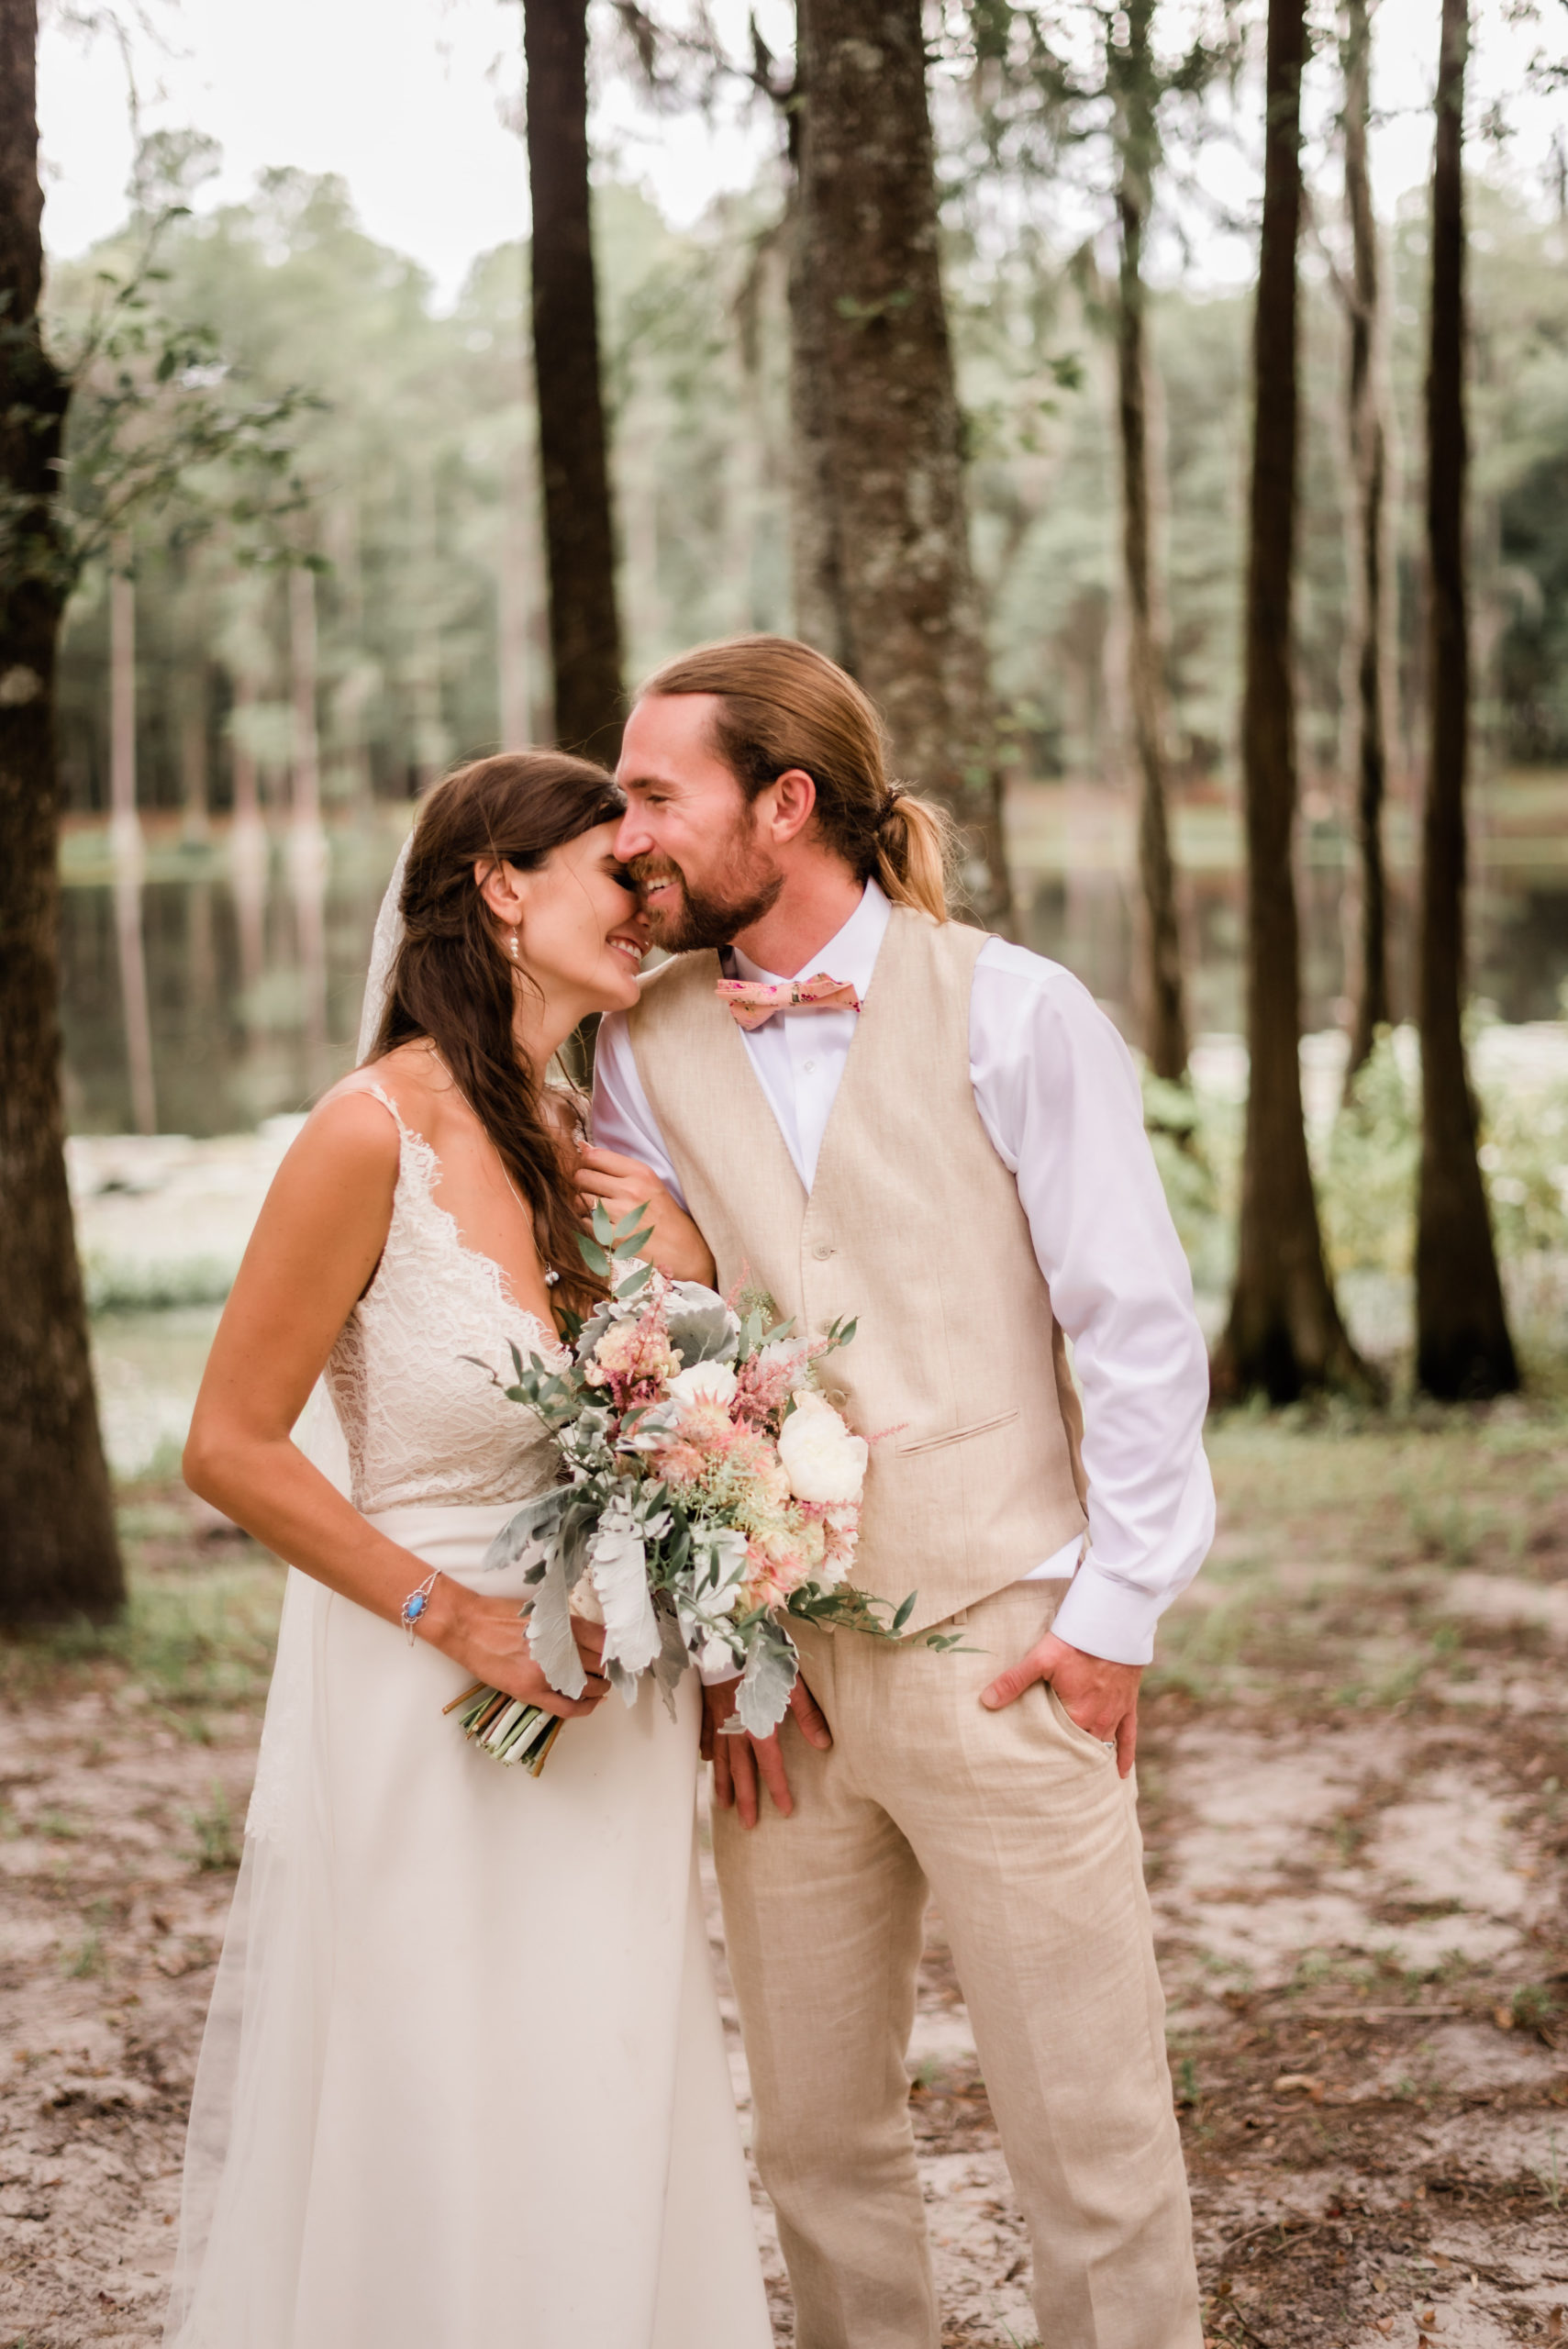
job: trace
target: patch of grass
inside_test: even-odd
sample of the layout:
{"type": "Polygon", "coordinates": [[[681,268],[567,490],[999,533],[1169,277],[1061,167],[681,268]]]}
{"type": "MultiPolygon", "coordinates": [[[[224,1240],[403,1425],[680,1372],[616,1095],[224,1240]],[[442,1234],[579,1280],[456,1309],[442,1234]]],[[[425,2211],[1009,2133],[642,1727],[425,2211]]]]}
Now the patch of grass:
{"type": "Polygon", "coordinates": [[[1516,2027],[1537,2031],[1551,2025],[1556,2011],[1556,2003],[1551,1989],[1543,1985],[1532,1984],[1518,1987],[1512,1994],[1510,2009],[1516,2027]]]}
{"type": "Polygon", "coordinates": [[[195,1840],[195,1865],[201,1872],[227,1872],[239,1866],[242,1851],[226,1793],[216,1779],[212,1785],[212,1801],[206,1809],[186,1815],[195,1840]]]}
{"type": "Polygon", "coordinates": [[[1564,2197],[1564,2182],[1558,2150],[1558,2132],[1554,2128],[1550,2134],[1548,2158],[1546,2164],[1533,2166],[1532,2171],[1551,2209],[1554,2211],[1562,2210],[1564,2197]]]}
{"type": "Polygon", "coordinates": [[[50,1840],[78,1840],[85,1831],[82,1822],[62,1810],[51,1808],[38,1812],[33,1822],[33,1832],[50,1840]]]}
{"type": "Polygon", "coordinates": [[[106,1960],[101,1934],[95,1930],[88,1932],[75,1949],[62,1955],[61,1969],[67,1978],[81,1979],[101,1976],[106,1970],[106,1960]]]}
{"type": "Polygon", "coordinates": [[[282,1576],[277,1567],[258,1558],[214,1564],[197,1575],[133,1574],[128,1603],[122,1616],[106,1624],[76,1621],[8,1635],[0,1643],[0,1694],[18,1700],[60,1691],[62,1682],[91,1685],[108,1668],[114,1678],[133,1681],[157,1704],[178,1711],[194,1707],[253,1706],[263,1700],[271,1668],[282,1594],[282,1576]]]}

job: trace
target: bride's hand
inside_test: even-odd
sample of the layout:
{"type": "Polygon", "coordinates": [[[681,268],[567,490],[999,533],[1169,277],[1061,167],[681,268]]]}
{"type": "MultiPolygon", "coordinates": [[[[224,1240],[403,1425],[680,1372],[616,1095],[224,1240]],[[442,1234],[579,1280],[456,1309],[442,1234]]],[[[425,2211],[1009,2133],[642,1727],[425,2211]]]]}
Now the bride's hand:
{"type": "Polygon", "coordinates": [[[698,1228],[650,1168],[620,1153],[589,1146],[579,1151],[576,1179],[585,1215],[591,1215],[595,1204],[602,1203],[616,1222],[620,1223],[634,1208],[643,1209],[653,1234],[643,1252],[658,1270],[673,1277],[713,1286],[717,1277],[714,1260],[698,1228]]]}
{"type": "Polygon", "coordinates": [[[603,1626],[573,1619],[573,1630],[588,1681],[582,1698],[573,1700],[552,1687],[529,1652],[526,1625],[517,1613],[516,1601],[480,1595],[443,1576],[435,1586],[425,1636],[476,1680],[565,1719],[591,1713],[608,1691],[609,1684],[602,1672],[603,1626]]]}

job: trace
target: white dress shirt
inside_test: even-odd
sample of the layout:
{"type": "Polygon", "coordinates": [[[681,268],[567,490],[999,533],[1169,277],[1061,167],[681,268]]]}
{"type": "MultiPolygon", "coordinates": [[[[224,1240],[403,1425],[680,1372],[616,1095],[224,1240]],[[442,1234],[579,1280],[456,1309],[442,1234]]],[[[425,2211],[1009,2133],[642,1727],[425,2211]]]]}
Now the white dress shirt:
{"type": "MultiPolygon", "coordinates": [[[[1082,985],[1062,966],[993,937],[975,962],[970,1007],[970,1074],[976,1110],[996,1152],[1014,1174],[1055,1316],[1069,1338],[1084,1408],[1089,1532],[1033,1569],[1027,1579],[1073,1578],[1051,1628],[1084,1652],[1133,1665],[1150,1662],[1157,1617],[1196,1574],[1213,1537],[1214,1494],[1201,1440],[1209,1388],[1206,1348],[1194,1314],[1190,1276],[1145,1135],[1139,1080],[1127,1045],[1082,985]]],[[[741,1037],[799,1175],[808,1192],[859,1014],[839,1011],[778,1015],[741,1037]]],[[[623,1012],[604,1018],[595,1047],[594,1141],[648,1164],[679,1199],[680,1186],[639,1078],[623,1012]]],[[[872,882],[843,929],[797,974],[766,972],[733,947],[726,958],[734,977],[775,984],[825,971],[866,997],[891,910],[885,895],[872,882]]]]}

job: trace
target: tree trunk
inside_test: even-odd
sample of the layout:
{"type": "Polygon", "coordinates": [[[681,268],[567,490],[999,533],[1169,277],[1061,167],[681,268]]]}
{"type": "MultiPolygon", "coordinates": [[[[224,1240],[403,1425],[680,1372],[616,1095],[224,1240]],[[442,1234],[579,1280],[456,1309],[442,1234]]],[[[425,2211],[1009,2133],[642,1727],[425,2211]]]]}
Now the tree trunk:
{"type": "Polygon", "coordinates": [[[141,902],[144,847],[138,809],[135,651],[135,587],[129,572],[130,551],[128,543],[117,540],[112,551],[109,588],[111,717],[110,736],[110,836],[117,947],[132,1117],[135,1130],[145,1136],[158,1130],[141,902]]]}
{"type": "Polygon", "coordinates": [[[124,1585],[92,1380],[85,1310],[64,1161],[59,1012],[58,788],[53,732],[55,671],[64,581],[52,507],[68,387],[44,351],[38,317],[42,265],[35,89],[37,0],[0,0],[0,291],[6,303],[6,332],[0,339],[0,475],[11,522],[0,563],[0,1621],[11,1624],[110,1615],[124,1600],[124,1585]]]}
{"type": "Polygon", "coordinates": [[[1154,619],[1151,572],[1144,290],[1140,257],[1155,159],[1154,66],[1149,38],[1154,0],[1129,0],[1128,40],[1114,67],[1126,82],[1118,121],[1121,171],[1118,197],[1119,259],[1117,351],[1125,587],[1128,615],[1127,680],[1140,785],[1139,856],[1143,907],[1145,1049],[1153,1074],[1178,1083],[1187,1074],[1188,1046],[1174,873],[1168,826],[1161,649],[1154,619]]]}
{"type": "Polygon", "coordinates": [[[261,812],[258,769],[248,725],[257,696],[254,678],[242,667],[233,674],[233,699],[230,727],[232,767],[232,819],[229,837],[231,884],[236,907],[241,986],[241,1017],[248,1030],[255,1023],[255,994],[263,974],[265,961],[265,921],[270,849],[261,812]]]}
{"type": "Polygon", "coordinates": [[[498,710],[502,750],[521,751],[532,741],[532,703],[531,651],[534,597],[533,517],[529,509],[525,449],[521,445],[507,454],[503,478],[497,573],[497,635],[498,710]]]}
{"type": "Polygon", "coordinates": [[[1351,586],[1349,772],[1354,780],[1358,880],[1353,963],[1354,1005],[1346,1076],[1346,1089],[1371,1052],[1376,1030],[1391,1019],[1387,939],[1387,893],[1382,834],[1386,765],[1383,705],[1383,550],[1386,448],[1377,371],[1379,287],[1377,233],[1368,169],[1371,31],[1369,0],[1348,0],[1344,48],[1345,196],[1352,239],[1347,411],[1352,507],[1349,566],[1351,586]]]}
{"type": "Polygon", "coordinates": [[[614,534],[600,362],[587,145],[586,0],[524,0],[524,39],[528,78],[527,136],[532,203],[531,266],[533,340],[557,740],[564,747],[615,763],[622,723],[621,639],[617,599],[614,534]]]}
{"type": "Polygon", "coordinates": [[[328,852],[321,818],[317,692],[317,640],[315,573],[302,562],[289,572],[290,650],[293,711],[292,797],[288,858],[294,904],[304,1022],[307,1090],[314,1092],[327,1081],[327,988],[325,906],[328,852]]]}
{"type": "MultiPolygon", "coordinates": [[[[798,178],[801,113],[798,104],[789,114],[791,151],[796,168],[789,199],[787,296],[790,334],[789,383],[789,523],[795,628],[800,637],[848,670],[853,655],[846,634],[843,584],[840,556],[840,516],[832,486],[826,372],[820,358],[827,331],[822,290],[806,250],[806,227],[798,178]]],[[[796,0],[801,20],[811,0],[796,0]]]]}
{"type": "Polygon", "coordinates": [[[206,846],[210,837],[207,717],[207,680],[205,662],[198,659],[190,665],[180,699],[179,740],[182,805],[182,841],[187,846],[206,846]]]}
{"type": "Polygon", "coordinates": [[[1469,718],[1468,642],[1464,554],[1465,475],[1462,113],[1468,32],[1466,0],[1443,0],[1432,191],[1429,349],[1426,386],[1429,774],[1424,816],[1418,991],[1422,1052],[1422,1125],[1416,1251],[1417,1377],[1427,1391],[1446,1400],[1513,1391],[1520,1382],[1507,1327],[1477,1147],[1477,1125],[1461,1030],[1464,986],[1465,789],[1469,718]]]}
{"type": "Polygon", "coordinates": [[[1215,1390],[1228,1398],[1260,1389],[1281,1404],[1315,1386],[1373,1386],[1342,1328],[1326,1269],[1307,1149],[1299,1068],[1300,1000],[1298,919],[1291,861],[1296,788],[1292,643],[1292,584],[1297,482],[1297,240],[1300,211],[1299,111],[1305,42],[1304,0],[1270,0],[1267,35],[1265,177],[1254,340],[1254,411],[1241,742],[1247,847],[1249,1081],[1237,1270],[1229,1323],[1214,1360],[1215,1390]]]}
{"type": "Polygon", "coordinates": [[[816,589],[801,596],[802,619],[874,697],[888,720],[898,774],[947,801],[964,836],[963,894],[986,924],[1006,928],[1012,908],[1002,829],[1002,790],[977,596],[969,548],[960,417],[939,264],[939,225],[920,0],[803,0],[799,9],[799,244],[792,282],[793,384],[796,404],[797,488],[818,500],[797,537],[823,596],[837,596],[833,627],[824,627],[816,589]]]}
{"type": "Polygon", "coordinates": [[[317,712],[317,634],[314,573],[302,562],[289,571],[289,598],[293,736],[291,821],[295,832],[314,834],[321,830],[320,764],[317,712]]]}

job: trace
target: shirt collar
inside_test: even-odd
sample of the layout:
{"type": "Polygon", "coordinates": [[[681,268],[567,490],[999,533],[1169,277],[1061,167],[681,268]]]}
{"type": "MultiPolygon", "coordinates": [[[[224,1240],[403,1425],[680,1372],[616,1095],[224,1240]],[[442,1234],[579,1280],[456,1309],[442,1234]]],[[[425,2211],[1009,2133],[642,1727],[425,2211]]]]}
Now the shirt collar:
{"type": "Polygon", "coordinates": [[[869,989],[874,967],[891,917],[891,903],[875,880],[868,880],[859,905],[838,933],[809,959],[809,968],[795,974],[777,974],[762,968],[735,946],[727,951],[736,975],[748,981],[776,985],[788,983],[790,979],[824,970],[864,997],[869,989]]]}

